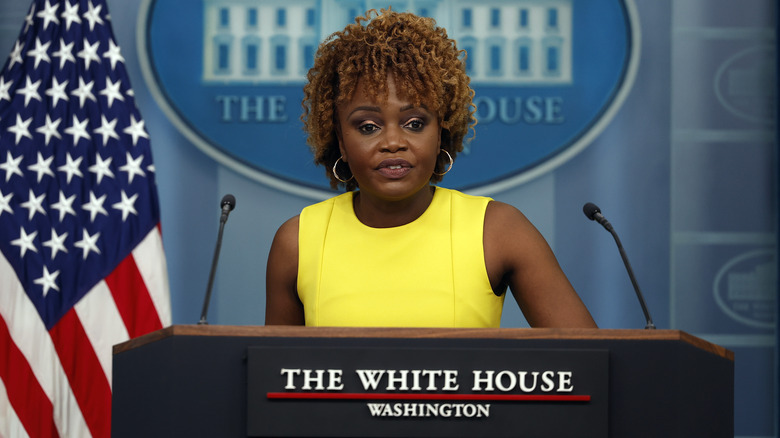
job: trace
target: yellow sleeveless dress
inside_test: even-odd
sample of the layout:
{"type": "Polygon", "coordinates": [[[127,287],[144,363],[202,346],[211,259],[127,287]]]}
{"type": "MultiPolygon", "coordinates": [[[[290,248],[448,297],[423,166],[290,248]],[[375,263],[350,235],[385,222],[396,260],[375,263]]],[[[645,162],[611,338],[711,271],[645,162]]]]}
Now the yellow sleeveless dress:
{"type": "Polygon", "coordinates": [[[436,187],[431,205],[417,220],[402,226],[391,228],[371,228],[361,223],[354,214],[352,191],[302,209],[299,224],[299,263],[297,284],[299,296],[304,307],[306,326],[443,327],[499,327],[505,293],[497,297],[491,289],[484,262],[483,243],[483,227],[486,208],[490,198],[470,196],[457,191],[436,187]]]}

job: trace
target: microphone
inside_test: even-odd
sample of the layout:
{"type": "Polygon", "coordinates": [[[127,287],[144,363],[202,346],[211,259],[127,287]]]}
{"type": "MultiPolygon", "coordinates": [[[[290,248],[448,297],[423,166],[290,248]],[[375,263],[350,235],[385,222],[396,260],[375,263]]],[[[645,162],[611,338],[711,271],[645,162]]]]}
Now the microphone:
{"type": "Polygon", "coordinates": [[[595,204],[588,202],[583,207],[583,212],[588,218],[601,224],[607,231],[611,233],[618,247],[621,256],[636,294],[639,301],[646,320],[646,324],[645,329],[655,329],[653,322],[648,309],[625,252],[618,236],[609,222],[603,215],[600,210],[595,204]]]}
{"type": "Polygon", "coordinates": [[[236,201],[235,197],[231,194],[226,194],[222,199],[220,203],[221,211],[220,223],[216,245],[211,267],[205,298],[200,319],[198,323],[200,325],[207,325],[208,323],[206,317],[208,309],[213,286],[214,279],[218,262],[221,246],[224,228],[230,213],[235,207],[236,201]]]}
{"type": "Polygon", "coordinates": [[[222,224],[226,223],[229,214],[235,207],[236,201],[235,197],[231,194],[226,194],[222,199],[220,205],[222,210],[222,214],[220,219],[220,223],[222,224]]]}

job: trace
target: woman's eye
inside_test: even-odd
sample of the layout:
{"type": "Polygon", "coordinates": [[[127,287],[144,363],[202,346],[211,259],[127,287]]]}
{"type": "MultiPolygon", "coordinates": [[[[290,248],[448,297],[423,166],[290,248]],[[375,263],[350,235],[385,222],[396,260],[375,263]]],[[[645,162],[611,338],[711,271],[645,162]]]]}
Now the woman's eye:
{"type": "Polygon", "coordinates": [[[372,123],[365,123],[358,126],[358,130],[363,134],[371,134],[378,130],[379,128],[378,126],[372,123]]]}
{"type": "Polygon", "coordinates": [[[424,128],[425,124],[422,120],[418,119],[413,119],[406,123],[406,127],[416,131],[422,130],[424,128]]]}

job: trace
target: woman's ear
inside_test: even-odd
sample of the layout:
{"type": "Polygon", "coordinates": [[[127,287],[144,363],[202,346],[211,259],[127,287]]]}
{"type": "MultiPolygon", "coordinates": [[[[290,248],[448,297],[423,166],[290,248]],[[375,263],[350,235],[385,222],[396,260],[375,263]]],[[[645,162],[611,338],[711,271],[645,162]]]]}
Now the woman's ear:
{"type": "Polygon", "coordinates": [[[439,142],[439,149],[441,149],[443,141],[443,135],[446,133],[443,131],[447,131],[446,134],[447,134],[447,138],[449,138],[449,130],[451,123],[447,120],[443,120],[439,122],[439,136],[438,134],[439,142]]]}
{"type": "Polygon", "coordinates": [[[336,124],[335,128],[336,138],[337,136],[338,145],[341,157],[341,160],[346,163],[347,161],[347,156],[345,148],[343,146],[343,141],[342,134],[340,126],[340,124],[336,124]]]}

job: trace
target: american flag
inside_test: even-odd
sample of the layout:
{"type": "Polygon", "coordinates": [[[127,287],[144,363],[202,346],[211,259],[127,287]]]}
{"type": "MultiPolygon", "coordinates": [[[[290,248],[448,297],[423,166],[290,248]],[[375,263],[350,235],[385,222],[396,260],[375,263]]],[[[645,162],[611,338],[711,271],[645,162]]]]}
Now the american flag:
{"type": "Polygon", "coordinates": [[[111,431],[112,345],[169,325],[171,317],[167,275],[159,226],[160,214],[149,137],[135,102],[122,54],[114,39],[107,7],[104,0],[35,0],[0,75],[0,437],[109,437],[111,431]]]}

